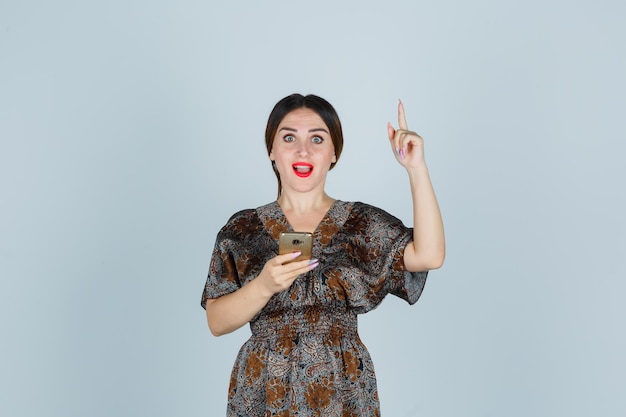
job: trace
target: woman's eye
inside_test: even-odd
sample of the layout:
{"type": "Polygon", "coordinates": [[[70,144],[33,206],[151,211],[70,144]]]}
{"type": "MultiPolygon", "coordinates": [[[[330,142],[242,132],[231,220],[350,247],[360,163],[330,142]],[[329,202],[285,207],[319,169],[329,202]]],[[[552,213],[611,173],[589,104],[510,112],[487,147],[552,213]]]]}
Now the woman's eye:
{"type": "Polygon", "coordinates": [[[324,139],[318,136],[316,136],[312,138],[312,142],[316,144],[321,144],[324,140],[324,139]]]}
{"type": "Polygon", "coordinates": [[[295,137],[291,135],[285,135],[287,136],[283,136],[285,137],[283,138],[285,142],[293,142],[295,141],[295,137]]]}

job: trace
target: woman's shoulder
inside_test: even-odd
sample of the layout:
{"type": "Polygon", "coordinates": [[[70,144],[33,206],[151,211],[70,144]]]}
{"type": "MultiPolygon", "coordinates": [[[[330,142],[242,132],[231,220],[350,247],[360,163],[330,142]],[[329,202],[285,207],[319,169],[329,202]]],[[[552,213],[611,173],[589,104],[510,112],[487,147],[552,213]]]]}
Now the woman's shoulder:
{"type": "Polygon", "coordinates": [[[357,201],[351,203],[351,218],[369,223],[395,225],[402,225],[402,221],[382,208],[363,202],[357,201]]]}
{"type": "Polygon", "coordinates": [[[269,218],[280,217],[282,212],[276,200],[255,208],[249,208],[238,211],[230,217],[225,227],[234,226],[240,226],[245,225],[249,227],[263,227],[264,222],[269,218]]]}
{"type": "Polygon", "coordinates": [[[243,209],[236,212],[231,216],[222,228],[220,232],[221,235],[226,235],[232,237],[237,236],[242,237],[251,233],[254,233],[258,231],[260,224],[259,218],[255,209],[249,208],[247,209],[243,209]]]}
{"type": "Polygon", "coordinates": [[[253,218],[256,214],[256,213],[255,209],[249,208],[245,209],[243,209],[236,212],[229,218],[228,223],[235,221],[239,221],[241,219],[248,219],[253,218]]]}
{"type": "Polygon", "coordinates": [[[351,203],[352,208],[352,212],[356,214],[364,214],[374,216],[381,216],[388,217],[386,216],[395,217],[385,210],[379,207],[364,202],[356,201],[351,203]]]}

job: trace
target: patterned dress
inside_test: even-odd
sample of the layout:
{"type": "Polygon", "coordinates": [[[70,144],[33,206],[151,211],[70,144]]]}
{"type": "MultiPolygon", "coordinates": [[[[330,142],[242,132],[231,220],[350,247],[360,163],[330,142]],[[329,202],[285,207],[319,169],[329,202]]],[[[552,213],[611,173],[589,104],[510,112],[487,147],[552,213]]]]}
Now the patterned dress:
{"type": "MultiPolygon", "coordinates": [[[[412,239],[412,229],[404,227],[401,221],[382,210],[363,203],[335,201],[314,233],[313,257],[320,260],[319,266],[296,279],[290,288],[273,296],[267,304],[250,322],[252,336],[240,349],[232,372],[228,394],[227,417],[312,416],[337,417],[364,417],[380,415],[374,368],[367,350],[357,334],[357,315],[373,310],[389,292],[412,304],[417,301],[425,284],[427,272],[409,273],[403,269],[403,250],[412,239]]],[[[260,274],[266,262],[278,254],[278,239],[281,232],[292,230],[278,203],[274,202],[261,207],[235,213],[218,234],[201,303],[204,308],[207,301],[235,291],[260,274]]]]}

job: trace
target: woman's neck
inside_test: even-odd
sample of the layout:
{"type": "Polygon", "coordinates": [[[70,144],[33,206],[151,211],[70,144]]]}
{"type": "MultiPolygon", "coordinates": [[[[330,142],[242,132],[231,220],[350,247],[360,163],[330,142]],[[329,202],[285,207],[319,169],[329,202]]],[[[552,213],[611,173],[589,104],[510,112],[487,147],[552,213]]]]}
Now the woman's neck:
{"type": "Polygon", "coordinates": [[[291,228],[296,231],[315,233],[319,225],[335,201],[324,193],[317,195],[312,195],[311,193],[301,194],[296,194],[284,193],[279,197],[277,201],[291,228]]]}
{"type": "Polygon", "coordinates": [[[327,195],[325,192],[317,193],[296,193],[283,191],[277,201],[283,211],[304,215],[311,212],[322,211],[327,211],[335,200],[327,195]]]}

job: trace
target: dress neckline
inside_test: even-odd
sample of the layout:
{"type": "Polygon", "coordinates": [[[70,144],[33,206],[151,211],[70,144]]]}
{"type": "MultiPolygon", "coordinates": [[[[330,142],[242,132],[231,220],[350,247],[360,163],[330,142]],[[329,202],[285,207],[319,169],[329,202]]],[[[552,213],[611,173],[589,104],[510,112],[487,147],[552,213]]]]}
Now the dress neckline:
{"type": "MultiPolygon", "coordinates": [[[[344,202],[340,200],[334,200],[330,207],[316,228],[313,234],[315,240],[321,240],[326,241],[327,237],[323,235],[332,234],[340,229],[346,220],[351,210],[352,204],[344,202]]],[[[274,201],[256,209],[259,219],[270,236],[277,241],[281,232],[294,231],[277,201],[274,201]]]]}
{"type": "MultiPolygon", "coordinates": [[[[335,206],[336,206],[339,201],[340,200],[334,199],[333,200],[329,207],[324,214],[312,232],[313,236],[317,235],[321,225],[325,223],[328,220],[333,220],[331,215],[335,206]]],[[[300,232],[300,230],[295,230],[292,226],[287,217],[284,211],[280,205],[277,200],[274,202],[278,211],[287,228],[287,231],[300,232]]]]}

